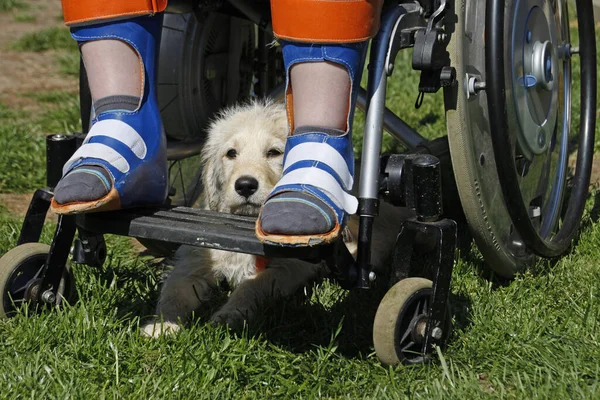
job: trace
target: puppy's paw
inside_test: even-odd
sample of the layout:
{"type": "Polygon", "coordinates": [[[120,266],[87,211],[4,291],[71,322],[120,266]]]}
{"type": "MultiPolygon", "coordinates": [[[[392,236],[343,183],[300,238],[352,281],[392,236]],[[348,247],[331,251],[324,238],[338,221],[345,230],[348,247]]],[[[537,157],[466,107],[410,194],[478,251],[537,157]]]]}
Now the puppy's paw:
{"type": "Polygon", "coordinates": [[[246,324],[246,319],[242,313],[237,310],[230,311],[224,310],[216,313],[211,317],[210,321],[213,326],[226,326],[230,329],[235,332],[241,332],[246,324]]]}
{"type": "Polygon", "coordinates": [[[182,328],[179,324],[171,322],[151,322],[145,325],[141,329],[141,335],[152,338],[158,338],[162,336],[172,336],[178,333],[182,328]]]}

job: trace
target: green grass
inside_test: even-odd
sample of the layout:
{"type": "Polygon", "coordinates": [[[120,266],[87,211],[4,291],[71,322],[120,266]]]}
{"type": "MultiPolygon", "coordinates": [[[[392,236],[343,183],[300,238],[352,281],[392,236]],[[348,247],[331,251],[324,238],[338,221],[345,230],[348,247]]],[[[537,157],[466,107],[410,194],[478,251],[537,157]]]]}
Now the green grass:
{"type": "MultiPolygon", "coordinates": [[[[382,293],[343,290],[329,281],[316,288],[312,298],[304,304],[284,303],[269,308],[251,331],[239,336],[209,325],[202,316],[176,338],[150,341],[138,334],[139,324],[152,313],[165,267],[152,258],[139,256],[128,238],[107,236],[109,255],[103,268],[73,265],[79,301],[58,311],[37,314],[26,308],[10,320],[0,320],[0,398],[125,398],[130,399],[195,398],[349,398],[397,399],[404,398],[468,399],[491,398],[528,399],[594,399],[600,397],[600,257],[599,190],[592,191],[582,223],[580,240],[570,254],[553,262],[541,262],[509,283],[501,282],[483,268],[483,262],[475,249],[461,258],[454,270],[451,295],[454,327],[447,350],[434,356],[434,363],[425,366],[384,368],[373,354],[371,338],[373,315],[382,293]]],[[[42,112],[34,116],[0,105],[0,192],[29,192],[44,184],[44,133],[71,132],[79,128],[77,95],[62,92],[24,93],[41,104],[42,112]]],[[[409,69],[410,52],[400,52],[388,91],[389,106],[426,137],[438,137],[446,132],[440,95],[427,95],[421,109],[414,111],[418,74],[409,69]]],[[[0,203],[0,255],[15,246],[22,222],[0,203]]],[[[55,225],[46,223],[41,242],[50,243],[55,225]]],[[[359,154],[363,115],[357,113],[356,143],[359,154]]],[[[385,151],[397,151],[399,147],[389,138],[384,141],[385,151]]]]}
{"type": "MultiPolygon", "coordinates": [[[[138,257],[131,249],[128,239],[108,236],[108,262],[100,270],[83,265],[74,265],[79,302],[62,310],[35,315],[31,310],[24,310],[13,319],[0,321],[0,380],[5,398],[29,397],[34,394],[38,398],[287,398],[506,398],[595,398],[600,391],[598,360],[600,356],[600,272],[597,249],[600,244],[600,224],[593,223],[597,217],[587,213],[582,236],[575,251],[554,265],[541,264],[537,271],[520,276],[508,285],[500,286],[482,276],[476,263],[461,260],[456,267],[452,289],[452,304],[456,319],[449,347],[429,366],[385,368],[380,365],[370,348],[370,331],[377,298],[376,293],[347,292],[328,282],[317,288],[310,302],[302,305],[284,304],[267,311],[260,327],[240,336],[235,336],[200,319],[176,338],[152,341],[138,335],[139,322],[153,311],[163,267],[151,259],[138,257]]],[[[14,246],[21,221],[0,210],[0,253],[14,246]]],[[[53,226],[45,226],[42,242],[50,243],[53,226]]]]}
{"type": "MultiPolygon", "coordinates": [[[[68,76],[78,77],[79,73],[79,69],[80,55],[76,41],[72,39],[68,29],[61,27],[53,27],[37,32],[26,34],[11,44],[12,49],[20,51],[26,51],[39,52],[49,50],[58,50],[58,54],[54,54],[54,62],[58,65],[60,72],[68,76]]],[[[22,22],[32,22],[31,18],[35,21],[33,16],[25,14],[15,15],[15,20],[22,22]]]]}
{"type": "Polygon", "coordinates": [[[41,135],[32,131],[30,127],[25,126],[16,124],[0,124],[0,148],[3,155],[0,159],[0,192],[23,192],[33,190],[43,185],[45,177],[45,141],[41,135]]]}
{"type": "Polygon", "coordinates": [[[25,94],[25,96],[34,98],[41,103],[43,112],[33,120],[35,124],[43,128],[43,133],[72,133],[81,130],[81,124],[79,110],[79,99],[78,95],[70,93],[57,91],[50,91],[52,92],[32,93],[25,94]]]}
{"type": "Polygon", "coordinates": [[[68,51],[64,53],[57,55],[55,58],[60,70],[60,72],[66,75],[78,78],[79,77],[80,55],[79,51],[68,51]]]}
{"type": "MultiPolygon", "coordinates": [[[[412,48],[398,53],[394,67],[394,74],[388,80],[386,95],[387,107],[400,116],[405,122],[416,130],[427,139],[431,139],[446,135],[445,121],[442,92],[425,95],[422,105],[417,111],[414,106],[418,94],[419,73],[411,68],[412,48]]],[[[354,132],[353,143],[356,157],[360,157],[362,150],[362,139],[364,131],[365,117],[362,112],[356,112],[353,127],[354,132]]],[[[388,133],[384,133],[382,149],[383,153],[398,153],[407,150],[388,133]]],[[[362,79],[362,86],[367,88],[367,71],[365,67],[362,79]]]]}
{"type": "Polygon", "coordinates": [[[45,92],[25,95],[34,98],[40,102],[41,112],[31,115],[27,113],[15,111],[0,103],[0,161],[0,192],[29,192],[45,185],[45,134],[64,133],[72,133],[81,130],[79,112],[78,95],[61,92],[45,92]]]}
{"type": "Polygon", "coordinates": [[[23,9],[28,8],[28,4],[21,0],[0,0],[0,12],[4,12],[9,11],[16,9],[23,9]]]}
{"type": "Polygon", "coordinates": [[[36,18],[35,15],[30,14],[26,13],[20,13],[15,15],[14,19],[16,22],[29,23],[36,22],[36,18]]]}
{"type": "Polygon", "coordinates": [[[39,52],[47,50],[68,50],[77,51],[77,44],[71,37],[69,31],[63,27],[53,27],[41,31],[23,35],[23,36],[11,45],[14,50],[39,52]]]}

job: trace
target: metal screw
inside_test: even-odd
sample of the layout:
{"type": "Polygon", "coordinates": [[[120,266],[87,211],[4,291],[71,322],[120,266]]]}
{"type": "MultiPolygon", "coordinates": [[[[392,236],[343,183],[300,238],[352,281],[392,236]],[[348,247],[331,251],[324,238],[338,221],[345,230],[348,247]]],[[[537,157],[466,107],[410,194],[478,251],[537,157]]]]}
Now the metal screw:
{"type": "Polygon", "coordinates": [[[544,131],[540,131],[538,137],[538,143],[540,147],[544,147],[546,143],[546,138],[545,133],[544,131]]]}
{"type": "Polygon", "coordinates": [[[476,80],[474,84],[474,89],[477,91],[485,90],[486,88],[486,82],[482,81],[480,81],[476,80]]]}
{"type": "Polygon", "coordinates": [[[54,304],[56,300],[56,297],[53,291],[51,290],[46,290],[42,295],[42,299],[45,303],[50,304],[54,304]]]}
{"type": "Polygon", "coordinates": [[[432,329],[431,335],[434,339],[438,340],[442,338],[442,334],[443,332],[441,328],[437,327],[436,327],[432,329]]]}
{"type": "Polygon", "coordinates": [[[526,39],[528,43],[531,42],[532,38],[532,33],[531,31],[527,31],[526,35],[526,39]]]}
{"type": "Polygon", "coordinates": [[[392,74],[392,73],[394,69],[394,65],[393,63],[389,63],[388,66],[388,71],[387,69],[388,74],[392,74]]]}
{"type": "Polygon", "coordinates": [[[487,89],[486,88],[486,82],[484,81],[480,81],[478,77],[472,76],[467,75],[467,93],[468,97],[477,95],[479,91],[487,89]]]}
{"type": "Polygon", "coordinates": [[[377,278],[375,273],[376,272],[372,271],[370,272],[368,277],[370,282],[374,282],[376,279],[377,278]]]}

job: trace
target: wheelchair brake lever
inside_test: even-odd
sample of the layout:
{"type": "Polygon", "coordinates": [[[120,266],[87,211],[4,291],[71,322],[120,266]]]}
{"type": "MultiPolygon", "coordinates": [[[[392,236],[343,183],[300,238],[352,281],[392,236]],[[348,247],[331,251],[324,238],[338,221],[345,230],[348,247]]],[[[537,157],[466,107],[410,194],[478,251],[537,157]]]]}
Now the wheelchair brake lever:
{"type": "Polygon", "coordinates": [[[446,4],[447,4],[446,0],[441,0],[440,5],[434,12],[431,16],[428,22],[426,30],[426,34],[430,32],[434,27],[439,28],[439,27],[438,23],[442,21],[446,11],[446,4]]]}
{"type": "Polygon", "coordinates": [[[415,35],[415,40],[412,64],[413,69],[421,71],[419,87],[419,96],[415,105],[418,109],[423,97],[422,93],[435,93],[442,87],[451,86],[455,84],[456,80],[456,72],[454,68],[450,66],[450,56],[446,49],[449,42],[449,35],[444,31],[443,24],[443,20],[446,14],[447,3],[446,0],[441,0],[439,6],[431,16],[425,29],[417,32],[415,35]]]}

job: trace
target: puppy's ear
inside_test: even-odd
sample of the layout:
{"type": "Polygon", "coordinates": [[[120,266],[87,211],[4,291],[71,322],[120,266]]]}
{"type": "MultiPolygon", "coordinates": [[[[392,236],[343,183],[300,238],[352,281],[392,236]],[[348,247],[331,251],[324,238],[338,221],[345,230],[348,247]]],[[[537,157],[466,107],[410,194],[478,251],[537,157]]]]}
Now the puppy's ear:
{"type": "Polygon", "coordinates": [[[206,204],[210,210],[218,210],[218,206],[220,202],[220,194],[223,188],[223,182],[220,174],[222,173],[221,158],[218,152],[218,146],[212,146],[208,143],[202,151],[202,159],[203,165],[202,176],[205,199],[206,199],[206,204]]]}

